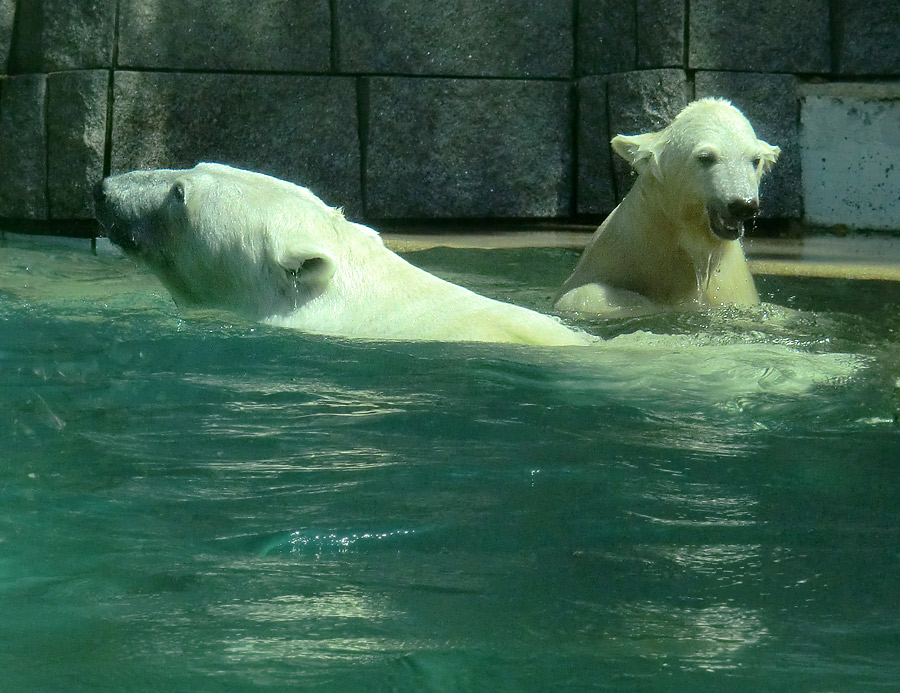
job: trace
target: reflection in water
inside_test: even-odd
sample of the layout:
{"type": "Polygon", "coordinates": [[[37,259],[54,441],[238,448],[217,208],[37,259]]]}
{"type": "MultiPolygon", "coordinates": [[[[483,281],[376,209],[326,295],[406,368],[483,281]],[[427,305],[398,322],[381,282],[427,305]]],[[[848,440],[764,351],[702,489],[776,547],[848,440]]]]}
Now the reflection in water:
{"type": "MultiPolygon", "coordinates": [[[[264,638],[249,636],[225,642],[225,651],[229,659],[245,664],[263,665],[267,662],[290,666],[330,662],[361,665],[380,660],[387,656],[398,656],[405,652],[406,643],[386,637],[324,637],[314,634],[308,638],[285,637],[281,638],[264,638]]],[[[298,674],[294,673],[287,680],[296,680],[298,674]]]]}
{"type": "Polygon", "coordinates": [[[265,601],[241,602],[216,606],[210,609],[210,615],[216,617],[222,616],[231,619],[235,618],[268,623],[297,623],[303,621],[314,622],[319,619],[330,621],[353,619],[362,619],[373,622],[397,615],[397,613],[387,607],[385,599],[378,599],[356,588],[347,586],[339,591],[301,595],[293,594],[277,596],[265,601]]]}
{"type": "Polygon", "coordinates": [[[639,602],[625,606],[620,613],[625,622],[623,634],[630,642],[630,647],[648,657],[670,658],[684,668],[694,667],[706,670],[725,670],[740,667],[735,659],[745,648],[761,643],[770,634],[763,624],[758,610],[734,607],[723,603],[693,608],[680,607],[670,608],[647,602],[639,602]]]}
{"type": "Polygon", "coordinates": [[[758,575],[760,564],[760,546],[754,545],[737,544],[733,545],[671,546],[659,547],[642,547],[648,552],[652,551],[659,558],[670,562],[679,568],[733,583],[742,583],[749,573],[758,575]]]}
{"type": "Polygon", "coordinates": [[[643,496],[655,509],[652,514],[634,512],[652,523],[668,525],[735,527],[752,525],[756,522],[755,511],[759,501],[748,494],[736,495],[727,493],[723,486],[693,482],[687,479],[676,481],[665,479],[654,482],[643,492],[643,496]]]}
{"type": "Polygon", "coordinates": [[[290,533],[286,538],[277,538],[267,542],[260,555],[269,555],[281,553],[301,553],[318,555],[324,552],[336,551],[341,552],[360,545],[379,544],[409,537],[414,534],[416,530],[396,530],[384,532],[369,532],[347,533],[298,531],[290,533]]]}
{"type": "Polygon", "coordinates": [[[406,644],[388,634],[404,615],[392,607],[387,599],[351,586],[346,586],[334,591],[281,595],[267,600],[221,605],[210,609],[209,617],[232,624],[232,637],[226,637],[223,643],[226,658],[235,664],[258,666],[272,661],[280,664],[313,666],[318,663],[342,662],[360,665],[392,655],[399,656],[406,644]]]}
{"type": "Polygon", "coordinates": [[[662,589],[663,597],[658,600],[638,599],[619,608],[618,613],[623,620],[621,636],[644,656],[678,659],[680,667],[712,671],[734,669],[742,666],[738,660],[745,648],[762,643],[770,635],[760,607],[732,599],[721,602],[717,595],[754,590],[760,583],[763,563],[762,548],[758,543],[708,541],[713,537],[738,539],[762,524],[758,517],[759,503],[752,495],[731,492],[723,485],[692,481],[691,474],[674,474],[660,469],[665,476],[652,482],[641,492],[644,511],[629,512],[652,527],[675,533],[668,540],[638,544],[632,548],[632,555],[643,562],[645,575],[658,585],[672,585],[672,590],[662,589]]]}

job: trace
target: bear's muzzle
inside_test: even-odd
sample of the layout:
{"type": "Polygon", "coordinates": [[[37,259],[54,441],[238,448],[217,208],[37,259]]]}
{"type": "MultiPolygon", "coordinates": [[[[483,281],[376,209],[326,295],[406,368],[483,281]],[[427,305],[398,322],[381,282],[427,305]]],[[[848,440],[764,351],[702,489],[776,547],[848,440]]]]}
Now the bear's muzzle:
{"type": "Polygon", "coordinates": [[[710,228],[713,234],[724,241],[734,241],[742,237],[745,231],[745,223],[756,217],[759,212],[759,203],[757,198],[735,198],[722,208],[712,205],[708,210],[710,228]]]}

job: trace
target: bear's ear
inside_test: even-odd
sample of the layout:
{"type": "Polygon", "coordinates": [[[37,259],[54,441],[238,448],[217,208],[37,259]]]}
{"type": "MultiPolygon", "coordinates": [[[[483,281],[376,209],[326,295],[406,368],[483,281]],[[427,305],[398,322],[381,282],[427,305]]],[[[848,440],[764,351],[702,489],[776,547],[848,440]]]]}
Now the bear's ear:
{"type": "Polygon", "coordinates": [[[275,261],[281,266],[292,281],[297,284],[320,290],[324,288],[336,271],[336,262],[330,254],[319,249],[295,247],[284,250],[275,261]]]}
{"type": "Polygon", "coordinates": [[[662,144],[661,133],[654,132],[634,136],[618,135],[612,139],[611,144],[614,151],[632,166],[639,175],[649,170],[656,178],[662,180],[662,171],[659,165],[659,152],[662,144]]]}
{"type": "Polygon", "coordinates": [[[780,147],[768,144],[768,143],[762,140],[758,140],[762,161],[760,169],[761,173],[768,171],[777,160],[781,152],[780,147]]]}

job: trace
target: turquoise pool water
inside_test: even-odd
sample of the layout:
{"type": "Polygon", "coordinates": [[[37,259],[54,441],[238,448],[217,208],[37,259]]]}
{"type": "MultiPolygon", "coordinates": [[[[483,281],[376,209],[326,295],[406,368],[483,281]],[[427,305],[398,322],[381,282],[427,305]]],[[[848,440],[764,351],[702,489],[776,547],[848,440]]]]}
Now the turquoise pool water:
{"type": "MultiPolygon", "coordinates": [[[[373,343],[317,337],[241,322],[223,313],[179,311],[152,277],[102,243],[94,255],[83,242],[55,243],[8,236],[0,254],[0,691],[553,691],[851,691],[896,690],[900,673],[900,426],[895,424],[900,356],[900,286],[892,284],[760,278],[761,295],[784,309],[725,310],[584,323],[609,341],[595,348],[549,349],[469,344],[373,343]]],[[[543,309],[576,257],[563,250],[488,251],[436,250],[409,255],[412,261],[484,293],[543,309]]]]}

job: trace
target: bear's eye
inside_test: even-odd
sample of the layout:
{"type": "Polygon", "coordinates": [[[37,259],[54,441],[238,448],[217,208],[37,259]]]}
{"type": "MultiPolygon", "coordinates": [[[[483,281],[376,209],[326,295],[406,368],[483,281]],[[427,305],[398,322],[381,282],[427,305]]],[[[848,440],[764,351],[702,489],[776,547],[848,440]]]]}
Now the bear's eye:
{"type": "Polygon", "coordinates": [[[717,159],[715,152],[708,150],[703,150],[696,155],[697,160],[701,165],[706,166],[710,166],[716,163],[717,159]]]}
{"type": "Polygon", "coordinates": [[[185,200],[185,187],[183,183],[179,181],[174,184],[172,188],[172,193],[174,197],[180,204],[184,204],[185,200]]]}
{"type": "Polygon", "coordinates": [[[758,154],[757,156],[752,157],[751,162],[754,168],[759,168],[759,167],[761,163],[761,158],[758,154]]]}

